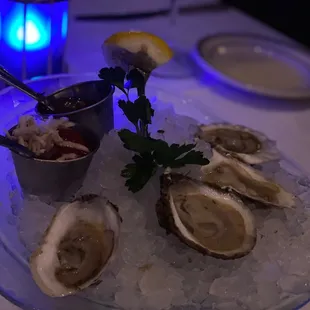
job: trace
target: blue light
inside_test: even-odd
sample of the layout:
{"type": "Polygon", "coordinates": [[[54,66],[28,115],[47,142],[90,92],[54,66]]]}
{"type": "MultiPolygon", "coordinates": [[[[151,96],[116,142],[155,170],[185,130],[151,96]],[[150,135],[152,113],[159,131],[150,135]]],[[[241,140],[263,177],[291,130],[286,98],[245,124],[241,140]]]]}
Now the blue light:
{"type": "MultiPolygon", "coordinates": [[[[29,20],[27,20],[26,23],[26,36],[25,38],[26,42],[26,46],[37,44],[40,41],[41,35],[37,27],[33,21],[29,20]]],[[[24,39],[24,27],[22,26],[21,25],[17,31],[17,38],[19,41],[23,41],[24,39]]]]}
{"type": "MultiPolygon", "coordinates": [[[[40,13],[33,9],[30,6],[27,10],[26,19],[26,35],[25,50],[30,51],[39,50],[45,48],[49,45],[50,41],[50,22],[45,20],[40,13]]],[[[15,10],[12,11],[8,20],[4,28],[9,30],[4,34],[4,39],[10,47],[20,52],[23,48],[24,35],[24,31],[23,4],[16,4],[15,10]]]]}
{"type": "Polygon", "coordinates": [[[1,11],[0,13],[0,41],[1,43],[2,29],[2,22],[1,11]]]}
{"type": "Polygon", "coordinates": [[[62,16],[61,32],[62,38],[66,38],[67,37],[68,25],[68,12],[64,12],[62,16]]]}
{"type": "Polygon", "coordinates": [[[65,44],[67,36],[68,8],[68,0],[44,1],[32,1],[26,5],[23,3],[28,1],[8,0],[0,0],[0,64],[2,64],[13,74],[20,78],[25,78],[25,72],[27,79],[36,76],[44,76],[47,72],[57,73],[61,73],[63,69],[62,61],[65,44]],[[23,65],[27,67],[26,70],[21,70],[23,65]],[[25,53],[22,49],[25,48],[25,53]]]}

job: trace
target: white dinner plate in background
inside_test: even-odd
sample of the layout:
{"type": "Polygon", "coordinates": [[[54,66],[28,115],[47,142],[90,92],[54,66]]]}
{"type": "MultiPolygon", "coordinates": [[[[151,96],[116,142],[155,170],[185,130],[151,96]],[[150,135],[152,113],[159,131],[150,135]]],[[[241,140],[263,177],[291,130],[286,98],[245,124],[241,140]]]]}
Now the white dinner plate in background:
{"type": "Polygon", "coordinates": [[[193,55],[194,60],[197,65],[217,79],[235,88],[260,95],[279,98],[299,100],[304,99],[310,99],[310,55],[307,50],[298,45],[291,45],[257,35],[237,34],[221,34],[201,39],[196,46],[193,55]]]}

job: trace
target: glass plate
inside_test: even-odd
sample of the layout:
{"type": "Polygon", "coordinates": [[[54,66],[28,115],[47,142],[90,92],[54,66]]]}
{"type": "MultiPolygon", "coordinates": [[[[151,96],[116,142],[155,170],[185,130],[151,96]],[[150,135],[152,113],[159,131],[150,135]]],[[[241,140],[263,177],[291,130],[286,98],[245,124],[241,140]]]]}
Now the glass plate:
{"type": "Polygon", "coordinates": [[[298,45],[291,45],[268,38],[257,35],[229,34],[221,34],[200,39],[193,53],[193,57],[198,66],[220,81],[235,88],[260,95],[277,98],[302,100],[310,98],[310,61],[309,52],[298,45]]]}
{"type": "MultiPolygon", "coordinates": [[[[7,150],[0,149],[1,170],[0,180],[0,294],[16,305],[27,310],[66,310],[70,309],[79,310],[98,310],[113,309],[136,310],[129,307],[122,308],[107,300],[105,301],[103,296],[99,298],[94,298],[84,293],[69,297],[52,299],[42,294],[32,279],[28,266],[27,260],[28,252],[20,240],[17,225],[17,219],[23,205],[23,197],[15,173],[10,154],[7,150]]],[[[208,115],[200,109],[200,102],[188,97],[182,97],[159,88],[150,81],[147,90],[148,97],[157,109],[165,109],[172,104],[177,114],[185,115],[195,119],[202,123],[208,123],[221,120],[213,115],[208,115]]],[[[16,90],[10,88],[0,92],[0,126],[2,130],[15,124],[19,115],[26,113],[33,113],[34,102],[16,90]]],[[[49,93],[59,88],[75,83],[96,78],[96,73],[87,75],[66,75],[52,76],[36,80],[30,82],[37,91],[49,93]]],[[[300,195],[304,198],[303,211],[307,214],[310,200],[309,193],[310,181],[295,164],[283,158],[280,165],[285,169],[289,184],[299,183],[298,191],[302,191],[300,195]]],[[[188,252],[196,259],[203,260],[202,265],[207,268],[207,262],[217,262],[221,264],[231,272],[240,267],[239,263],[246,262],[246,258],[241,260],[225,262],[202,256],[183,245],[179,244],[177,240],[173,239],[172,248],[168,251],[175,251],[176,256],[180,253],[188,252]],[[173,248],[176,242],[177,249],[173,248]]],[[[296,293],[281,294],[281,299],[276,307],[269,307],[269,309],[290,310],[306,301],[309,297],[309,293],[302,288],[296,293]]],[[[115,123],[117,128],[123,127],[126,120],[119,109],[115,104],[115,123]]],[[[170,309],[211,309],[207,307],[196,308],[191,305],[184,305],[177,308],[173,307],[170,309]]],[[[300,249],[300,258],[304,259],[309,254],[308,249],[300,249]]],[[[122,94],[116,93],[115,100],[122,94]]],[[[184,264],[192,264],[187,260],[184,264]]],[[[272,272],[267,269],[267,273],[272,272]]],[[[183,265],[178,267],[182,269],[183,265]]]]}

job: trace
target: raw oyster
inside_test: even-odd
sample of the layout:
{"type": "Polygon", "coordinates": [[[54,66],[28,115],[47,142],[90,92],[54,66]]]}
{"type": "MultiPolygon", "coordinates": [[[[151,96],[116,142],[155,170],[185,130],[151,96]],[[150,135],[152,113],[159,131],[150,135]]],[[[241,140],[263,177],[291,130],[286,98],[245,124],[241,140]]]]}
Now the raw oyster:
{"type": "Polygon", "coordinates": [[[115,252],[119,235],[120,225],[121,220],[116,207],[104,198],[94,195],[85,195],[71,203],[64,205],[58,210],[44,236],[41,245],[32,255],[30,262],[30,266],[33,278],[42,291],[46,294],[53,297],[60,297],[76,293],[77,291],[87,287],[95,282],[100,276],[115,252]]]}
{"type": "Polygon", "coordinates": [[[202,182],[187,177],[180,174],[165,174],[161,176],[161,197],[157,204],[156,208],[159,224],[169,232],[174,233],[182,241],[191,247],[204,254],[225,259],[232,259],[242,257],[249,253],[255,245],[256,239],[256,230],[252,213],[240,200],[233,195],[210,187],[202,182]]]}
{"type": "Polygon", "coordinates": [[[226,123],[217,123],[213,124],[200,126],[197,135],[201,139],[211,144],[212,147],[216,147],[219,152],[228,152],[236,158],[244,162],[252,165],[275,160],[278,160],[280,156],[277,148],[274,142],[270,140],[262,133],[240,125],[233,125],[226,123]]]}
{"type": "Polygon", "coordinates": [[[208,165],[202,167],[203,177],[204,182],[222,189],[228,189],[253,200],[269,205],[291,208],[295,206],[295,197],[279,185],[266,178],[257,170],[239,161],[228,155],[224,156],[214,149],[213,150],[213,155],[208,165]]]}

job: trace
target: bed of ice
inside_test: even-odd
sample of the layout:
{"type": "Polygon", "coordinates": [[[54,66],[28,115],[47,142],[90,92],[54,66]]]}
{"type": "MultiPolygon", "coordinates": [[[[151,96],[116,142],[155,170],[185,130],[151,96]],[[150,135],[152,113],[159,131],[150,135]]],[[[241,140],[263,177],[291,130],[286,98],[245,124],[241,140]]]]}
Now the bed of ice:
{"type": "MultiPolygon", "coordinates": [[[[310,193],[309,189],[310,183],[306,177],[292,175],[283,170],[279,163],[269,163],[260,168],[268,177],[272,177],[299,197],[302,201],[296,210],[286,210],[257,208],[252,202],[251,207],[254,211],[258,228],[258,236],[255,248],[248,256],[237,260],[227,261],[201,255],[182,243],[174,235],[166,235],[165,231],[159,227],[155,211],[155,204],[159,196],[159,171],[141,192],[134,194],[128,192],[124,185],[124,180],[120,175],[120,171],[131,159],[132,154],[123,148],[115,130],[103,138],[101,147],[93,161],[83,187],[78,194],[91,193],[104,195],[118,206],[123,220],[118,254],[115,260],[104,274],[101,283],[80,293],[81,297],[98,302],[103,302],[111,308],[129,310],[158,310],[162,309],[179,310],[211,309],[222,310],[247,309],[251,310],[274,309],[291,309],[292,301],[301,302],[310,294],[310,224],[309,209],[310,193]]],[[[24,207],[18,217],[17,224],[20,238],[27,249],[26,257],[36,248],[41,237],[56,209],[59,205],[44,199],[45,203],[35,196],[25,198],[24,207]]],[[[164,138],[169,142],[190,142],[197,122],[187,117],[176,115],[171,107],[157,112],[151,129],[155,136],[164,138]],[[158,129],[164,130],[164,134],[157,133],[158,129]]],[[[206,156],[210,156],[210,150],[207,145],[200,144],[199,149],[204,145],[206,156]]]]}

